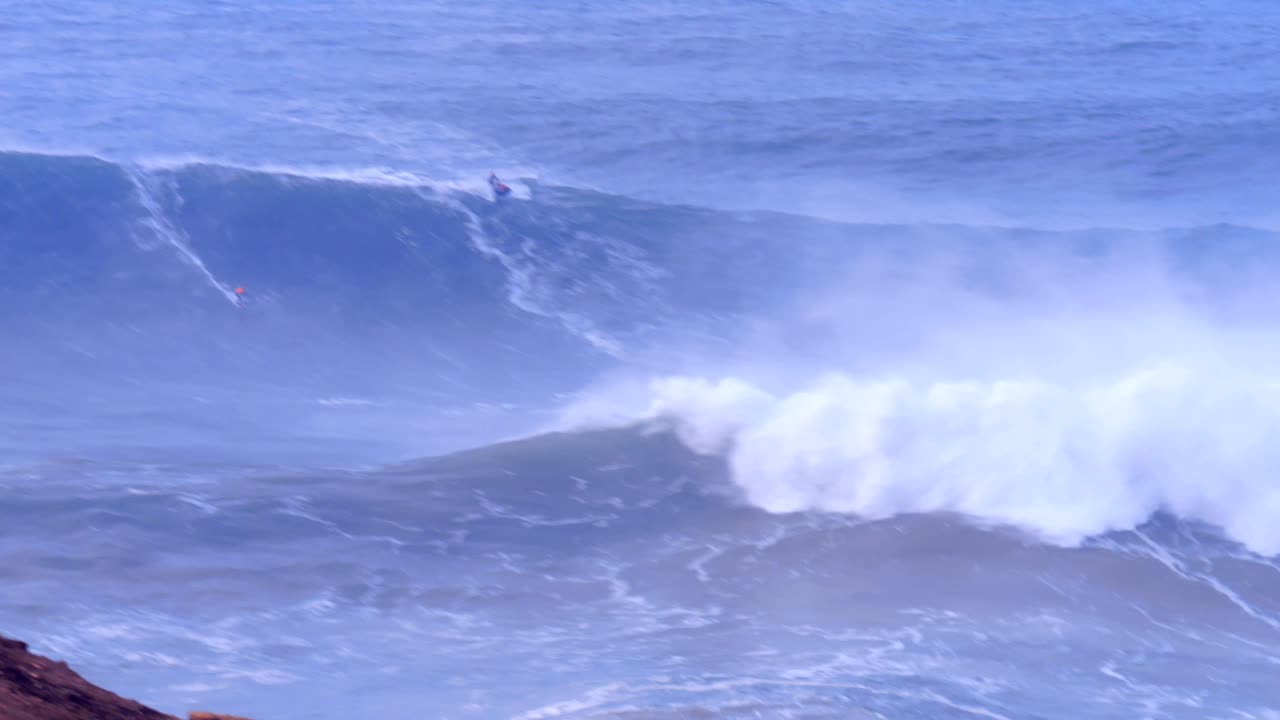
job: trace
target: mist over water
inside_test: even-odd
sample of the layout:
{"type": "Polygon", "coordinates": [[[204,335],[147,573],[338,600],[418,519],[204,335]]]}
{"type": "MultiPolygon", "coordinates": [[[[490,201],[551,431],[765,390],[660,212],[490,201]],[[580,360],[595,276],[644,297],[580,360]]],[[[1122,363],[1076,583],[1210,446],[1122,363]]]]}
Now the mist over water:
{"type": "Polygon", "coordinates": [[[749,500],[775,513],[819,509],[883,518],[905,512],[954,511],[1031,530],[1052,541],[1075,543],[1092,535],[1135,527],[1160,510],[1213,523],[1260,552],[1275,553],[1277,538],[1267,522],[1275,500],[1274,481],[1275,335],[1267,309],[1275,305],[1270,236],[1221,226],[1190,233],[1091,232],[1082,236],[993,230],[967,243],[942,229],[924,229],[917,241],[886,249],[867,228],[871,248],[851,252],[846,265],[744,329],[733,347],[671,377],[614,379],[565,413],[570,424],[628,417],[668,417],[692,449],[726,455],[749,500]]]}

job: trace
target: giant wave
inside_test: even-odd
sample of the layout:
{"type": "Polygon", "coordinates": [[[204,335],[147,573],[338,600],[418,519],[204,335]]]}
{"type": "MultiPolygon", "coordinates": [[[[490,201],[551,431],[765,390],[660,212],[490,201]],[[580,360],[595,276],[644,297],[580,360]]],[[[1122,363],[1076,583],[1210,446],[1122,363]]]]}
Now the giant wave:
{"type": "Polygon", "coordinates": [[[57,443],[32,418],[100,405],[141,415],[179,403],[197,435],[219,416],[266,434],[317,422],[301,412],[360,410],[359,423],[406,428],[398,454],[440,449],[431,438],[445,436],[455,446],[537,429],[600,426],[662,417],[697,451],[724,455],[746,500],[775,512],[824,510],[879,517],[915,512],[954,511],[1031,530],[1052,541],[1072,543],[1167,512],[1207,521],[1261,552],[1280,552],[1280,534],[1267,522],[1278,506],[1273,321],[1277,251],[1274,233],[1242,227],[1062,231],[946,225],[861,225],[785,215],[662,205],[528,180],[519,183],[524,197],[498,204],[469,185],[382,173],[240,168],[202,161],[140,166],[95,158],[11,153],[0,155],[0,278],[10,297],[0,323],[9,377],[4,421],[16,443],[57,443]],[[251,301],[237,308],[229,291],[246,286],[251,301]],[[503,408],[519,418],[498,423],[484,409],[503,408]],[[397,407],[380,421],[369,407],[397,407]],[[434,424],[406,422],[435,412],[434,424]]]}

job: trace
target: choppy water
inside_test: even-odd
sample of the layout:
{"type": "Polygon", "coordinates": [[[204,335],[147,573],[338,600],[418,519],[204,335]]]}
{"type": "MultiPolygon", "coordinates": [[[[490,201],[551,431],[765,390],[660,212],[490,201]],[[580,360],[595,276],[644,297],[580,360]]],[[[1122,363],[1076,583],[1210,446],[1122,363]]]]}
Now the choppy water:
{"type": "Polygon", "coordinates": [[[1277,282],[1275,9],[1265,4],[727,3],[520,7],[491,3],[140,4],[28,3],[0,22],[0,282],[8,291],[0,327],[0,628],[119,691],[176,714],[197,706],[261,717],[648,718],[727,717],[1266,718],[1280,710],[1270,674],[1280,656],[1276,331],[1277,282]],[[515,189],[496,202],[483,180],[493,170],[515,189]]]}

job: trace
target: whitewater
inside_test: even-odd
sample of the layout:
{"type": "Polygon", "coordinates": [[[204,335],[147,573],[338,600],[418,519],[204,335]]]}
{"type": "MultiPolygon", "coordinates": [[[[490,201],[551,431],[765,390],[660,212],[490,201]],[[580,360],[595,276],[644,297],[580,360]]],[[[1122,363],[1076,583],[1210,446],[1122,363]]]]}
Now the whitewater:
{"type": "Polygon", "coordinates": [[[1270,718],[1280,712],[1273,670],[1280,657],[1280,332],[1280,236],[1274,213],[1277,63],[1267,48],[1276,10],[1260,3],[1004,3],[656,3],[619,7],[323,1],[318,3],[46,3],[17,7],[0,29],[0,288],[0,630],[74,666],[90,680],[174,714],[207,707],[257,718],[1270,718]],[[514,191],[495,199],[484,180],[493,171],[514,191]]]}

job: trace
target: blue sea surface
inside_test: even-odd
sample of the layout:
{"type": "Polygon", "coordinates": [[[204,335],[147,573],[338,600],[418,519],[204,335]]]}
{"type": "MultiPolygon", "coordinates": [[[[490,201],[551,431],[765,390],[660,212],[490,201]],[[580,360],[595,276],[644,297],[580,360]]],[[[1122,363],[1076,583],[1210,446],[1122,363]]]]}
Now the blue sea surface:
{"type": "Polygon", "coordinates": [[[0,629],[115,691],[176,715],[197,708],[272,718],[996,718],[1273,718],[1279,716],[1280,514],[1280,214],[1279,6],[1260,2],[722,2],[570,3],[118,1],[16,3],[0,25],[0,588],[0,629]],[[490,172],[513,189],[495,198],[490,172]]]}

